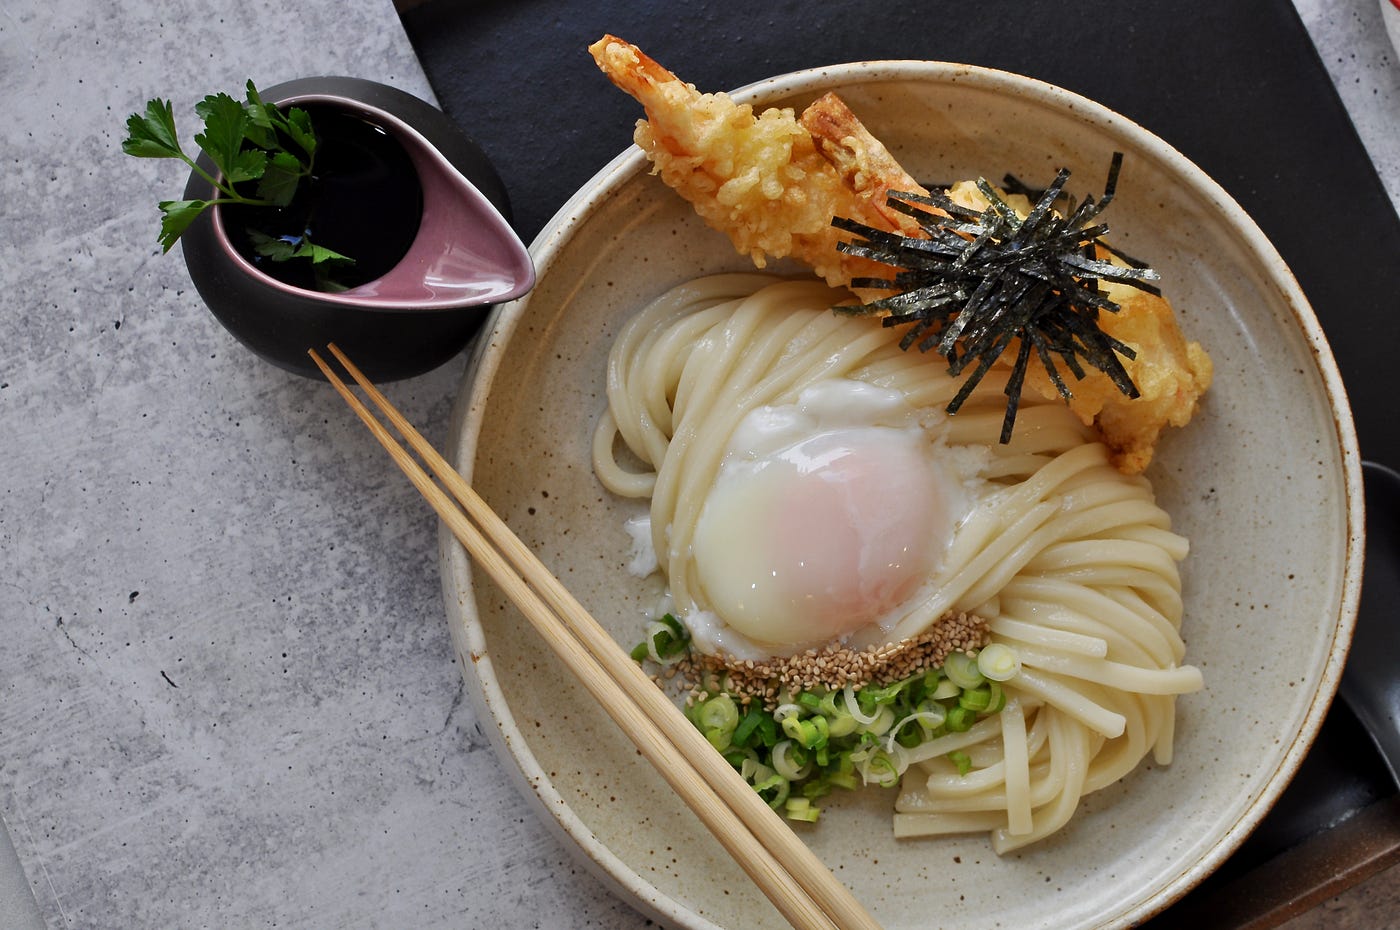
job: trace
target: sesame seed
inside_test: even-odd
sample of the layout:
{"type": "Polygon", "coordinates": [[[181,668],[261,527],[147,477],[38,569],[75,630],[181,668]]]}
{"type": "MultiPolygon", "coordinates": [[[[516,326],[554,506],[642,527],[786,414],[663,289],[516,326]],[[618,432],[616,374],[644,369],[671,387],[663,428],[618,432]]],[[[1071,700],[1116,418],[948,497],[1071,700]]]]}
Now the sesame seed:
{"type": "Polygon", "coordinates": [[[849,685],[857,692],[864,684],[886,685],[940,666],[953,651],[970,654],[990,641],[986,620],[963,612],[949,612],[919,635],[900,643],[853,650],[834,642],[820,650],[810,649],[796,656],[742,661],[725,657],[694,654],[674,666],[678,673],[693,685],[689,693],[691,700],[706,700],[710,688],[720,689],[719,678],[723,676],[723,687],[746,704],[757,699],[771,712],[789,685],[796,682],[802,690],[839,690],[849,685]]]}

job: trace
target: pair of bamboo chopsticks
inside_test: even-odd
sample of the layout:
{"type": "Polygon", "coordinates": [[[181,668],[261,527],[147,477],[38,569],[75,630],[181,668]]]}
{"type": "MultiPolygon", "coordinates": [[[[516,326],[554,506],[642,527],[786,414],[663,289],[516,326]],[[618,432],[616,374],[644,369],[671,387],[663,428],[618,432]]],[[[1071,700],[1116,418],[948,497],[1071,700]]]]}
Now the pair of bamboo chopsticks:
{"type": "Polygon", "coordinates": [[[678,709],[465,481],[334,344],[327,348],[442,484],[441,488],[313,349],[308,353],[321,371],[367,426],[467,550],[474,563],[488,573],[566,665],[790,923],[801,930],[879,930],[878,923],[690,723],[678,709]]]}

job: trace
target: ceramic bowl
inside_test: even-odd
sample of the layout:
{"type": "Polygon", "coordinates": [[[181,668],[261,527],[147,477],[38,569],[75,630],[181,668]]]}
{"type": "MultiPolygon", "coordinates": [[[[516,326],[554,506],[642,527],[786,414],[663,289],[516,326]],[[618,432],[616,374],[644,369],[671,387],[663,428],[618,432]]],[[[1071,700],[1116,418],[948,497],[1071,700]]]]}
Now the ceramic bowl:
{"type": "MultiPolygon", "coordinates": [[[[335,109],[368,122],[401,144],[422,187],[422,219],[404,257],[382,277],[351,289],[332,293],[288,285],[248,261],[232,245],[221,208],[204,212],[180,239],[190,277],[207,306],[225,328],[255,354],[280,367],[308,377],[322,378],[306,351],[335,341],[377,382],[425,373],[456,355],[480,329],[492,305],[518,297],[534,284],[534,270],[525,248],[509,226],[510,206],[505,186],[487,156],[445,114],[411,94],[376,82],[350,77],[313,77],[286,82],[263,90],[262,99],[284,106],[314,104],[335,109]]],[[[213,185],[192,171],[184,199],[210,199],[213,185]]],[[[212,173],[212,161],[202,155],[199,162],[212,173]]]]}
{"type": "MultiPolygon", "coordinates": [[[[1303,759],[1335,692],[1354,621],[1362,551],[1362,498],[1356,441],[1338,373],[1308,302],[1273,247],[1227,193],[1172,148],[1144,129],[1082,97],[1024,77],[967,66],[925,62],[873,62],[801,72],[758,83],[737,94],[743,101],[800,106],[834,89],[916,177],[931,182],[1013,173],[1031,184],[1069,166],[1073,193],[1099,193],[1113,151],[1127,155],[1116,200],[1108,215],[1116,243],[1159,269],[1185,331],[1213,355],[1217,378],[1196,421],[1164,438],[1148,476],[1193,550],[1184,565],[1187,659],[1205,673],[1206,690],[1179,700],[1175,762],[1165,768],[1145,762],[1124,780],[1086,799],[1066,829],[1026,851],[998,858],[984,836],[897,842],[890,833],[891,794],[872,788],[830,805],[803,838],[889,930],[939,925],[1063,930],[1131,926],[1166,907],[1227,858],[1264,815],[1303,759]]],[[[496,309],[459,397],[450,455],[490,503],[625,646],[635,643],[651,595],[628,572],[624,518],[637,508],[604,492],[590,470],[592,424],[605,406],[603,366],[620,324],[661,291],[699,274],[745,269],[748,263],[653,176],[635,148],[613,161],[564,207],[531,248],[541,277],[530,297],[496,309]]],[[[445,537],[441,555],[449,619],[467,680],[509,769],[544,817],[607,883],[664,926],[738,929],[782,926],[779,916],[539,642],[494,586],[473,574],[460,547],[445,537]]]]}

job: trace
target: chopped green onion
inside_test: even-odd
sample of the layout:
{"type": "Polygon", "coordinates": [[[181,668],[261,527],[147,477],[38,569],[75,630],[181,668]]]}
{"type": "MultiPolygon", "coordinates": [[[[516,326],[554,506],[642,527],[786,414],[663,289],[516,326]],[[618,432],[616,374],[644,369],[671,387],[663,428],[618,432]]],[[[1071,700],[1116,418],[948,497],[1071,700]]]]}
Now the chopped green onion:
{"type": "Polygon", "coordinates": [[[849,684],[842,690],[847,713],[861,725],[868,725],[875,722],[875,714],[862,709],[861,705],[853,686],[849,684]]]}
{"type": "Polygon", "coordinates": [[[829,741],[829,728],[825,717],[818,716],[802,722],[802,745],[809,749],[820,750],[826,747],[829,741]]]}
{"type": "Polygon", "coordinates": [[[916,710],[899,721],[892,729],[893,738],[908,748],[919,744],[928,739],[935,730],[943,725],[946,719],[946,710],[941,704],[931,701],[926,701],[916,710]],[[917,723],[917,727],[905,727],[910,722],[917,723]]]}
{"type": "Polygon", "coordinates": [[[949,679],[943,678],[928,696],[934,700],[941,701],[956,698],[962,689],[955,683],[949,679]]]}
{"type": "Polygon", "coordinates": [[[836,739],[847,736],[855,732],[858,724],[855,718],[848,714],[844,713],[837,716],[829,717],[827,725],[829,738],[836,739]]]}
{"type": "MultiPolygon", "coordinates": [[[[829,725],[825,717],[817,716],[810,720],[814,733],[813,739],[803,744],[808,748],[821,750],[829,744],[829,725]]],[[[804,726],[804,736],[808,732],[804,726]]]]}
{"type": "Polygon", "coordinates": [[[971,757],[965,752],[960,750],[956,750],[948,753],[947,757],[957,768],[960,776],[966,776],[969,772],[972,766],[971,757]]]}
{"type": "Polygon", "coordinates": [[[739,720],[738,710],[734,700],[729,694],[723,692],[713,697],[698,703],[689,710],[692,721],[714,747],[722,752],[730,748],[732,744],[732,738],[739,720]]]}
{"type": "Polygon", "coordinates": [[[930,699],[921,703],[917,709],[915,716],[927,736],[931,735],[933,731],[944,724],[946,720],[946,708],[940,703],[935,700],[930,699]]]}
{"type": "Polygon", "coordinates": [[[789,797],[786,801],[784,807],[786,817],[791,820],[814,823],[819,819],[820,809],[810,803],[806,797],[798,798],[789,797]]]}
{"type": "Polygon", "coordinates": [[[989,681],[988,685],[991,697],[990,704],[983,712],[987,714],[992,714],[999,713],[1005,708],[1006,702],[1006,698],[1004,690],[997,681],[989,681]]]}
{"type": "Polygon", "coordinates": [[[788,702],[778,705],[773,712],[773,718],[780,723],[788,717],[802,714],[802,708],[795,703],[788,702]]]}
{"type": "Polygon", "coordinates": [[[755,750],[733,747],[723,752],[724,758],[736,769],[741,769],[746,761],[751,759],[755,761],[758,759],[755,750]]]}
{"type": "Polygon", "coordinates": [[[643,641],[631,650],[630,657],[639,662],[649,658],[660,665],[669,665],[679,661],[689,651],[690,637],[687,629],[670,613],[647,624],[643,641]]]}
{"type": "Polygon", "coordinates": [[[884,787],[893,787],[897,785],[901,774],[899,768],[891,755],[881,750],[875,750],[867,760],[862,775],[867,785],[872,783],[884,787]]]}
{"type": "Polygon", "coordinates": [[[982,649],[977,656],[977,669],[987,679],[999,682],[1007,681],[1019,673],[1021,665],[1019,655],[1012,647],[1001,643],[991,643],[982,649]]]}
{"type": "Polygon", "coordinates": [[[878,736],[883,735],[891,729],[895,722],[895,715],[893,709],[888,705],[881,705],[872,723],[865,727],[865,731],[878,736]]]}
{"type": "Polygon", "coordinates": [[[859,784],[858,780],[853,772],[831,772],[826,775],[825,781],[832,786],[843,788],[849,790],[854,790],[859,784]]]}
{"type": "Polygon", "coordinates": [[[972,689],[964,690],[958,698],[958,706],[971,711],[980,712],[987,710],[991,702],[991,693],[989,687],[980,687],[972,689]]]}
{"type": "Polygon", "coordinates": [[[760,721],[759,728],[759,735],[763,746],[770,748],[775,745],[778,740],[778,726],[773,717],[765,715],[763,720],[760,721]]]}
{"type": "Polygon", "coordinates": [[[766,765],[756,756],[744,760],[739,767],[740,776],[754,785],[769,777],[773,774],[772,768],[766,765]]]}
{"type": "Polygon", "coordinates": [[[790,793],[791,781],[775,773],[762,781],[755,784],[754,789],[770,806],[776,809],[786,801],[790,793]]]}
{"type": "Polygon", "coordinates": [[[699,704],[697,721],[702,727],[724,729],[732,732],[737,725],[739,719],[737,706],[733,698],[727,693],[721,693],[699,704]]]}
{"type": "MultiPolygon", "coordinates": [[[[980,717],[1002,711],[1007,698],[995,675],[1020,665],[1013,649],[988,647],[974,654],[952,653],[942,666],[896,682],[859,688],[851,684],[839,690],[781,691],[772,710],[753,700],[741,708],[727,676],[710,676],[702,683],[708,695],[686,708],[687,717],[770,806],[798,821],[815,822],[819,814],[818,800],[837,790],[854,790],[862,784],[896,787],[910,762],[910,750],[944,735],[968,731],[980,717]]],[[[650,648],[662,654],[685,628],[665,618],[648,627],[650,648]]],[[[947,756],[964,774],[971,769],[968,754],[954,751],[947,756]]]]}
{"type": "Polygon", "coordinates": [[[945,726],[952,732],[964,732],[972,727],[976,717],[976,712],[960,706],[951,707],[948,711],[945,726]]]}
{"type": "Polygon", "coordinates": [[[773,767],[777,774],[793,782],[799,781],[806,777],[811,771],[811,764],[800,749],[794,747],[793,741],[789,740],[780,741],[773,749],[772,756],[773,767]]]}
{"type": "Polygon", "coordinates": [[[738,746],[748,746],[750,741],[758,732],[762,722],[766,716],[758,706],[751,706],[737,723],[732,738],[733,743],[738,746]]]}
{"type": "Polygon", "coordinates": [[[976,688],[983,683],[984,679],[978,667],[976,658],[959,652],[954,652],[945,659],[943,669],[949,680],[962,689],[976,688]]]}

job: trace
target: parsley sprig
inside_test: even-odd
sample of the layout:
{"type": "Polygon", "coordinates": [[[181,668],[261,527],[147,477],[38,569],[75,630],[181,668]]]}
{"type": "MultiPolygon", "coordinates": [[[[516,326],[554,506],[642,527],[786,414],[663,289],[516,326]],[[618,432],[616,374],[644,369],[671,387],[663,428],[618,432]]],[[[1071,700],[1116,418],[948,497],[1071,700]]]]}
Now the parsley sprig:
{"type": "Polygon", "coordinates": [[[976,183],[989,205],[984,212],[963,207],[941,193],[922,194],[889,191],[888,205],[916,219],[927,238],[894,234],[839,216],[832,223],[862,239],[839,244],[839,250],[889,265],[897,271],[892,278],[861,277],[850,282],[853,288],[895,291],[892,295],[861,305],[835,308],[842,313],[883,316],[883,326],[909,325],[900,348],[935,351],[946,359],[951,376],[968,375],[946,410],[955,414],[993,364],[1018,340],[1017,353],[1005,392],[1008,398],[1000,442],[1010,441],[1028,363],[1034,352],[1063,398],[1073,397],[1055,359],[1077,379],[1084,378],[1086,365],[1104,372],[1128,398],[1140,395],[1119,357],[1135,359],[1135,351],[1099,328],[1099,314],[1121,309],[1099,286],[1104,280],[1127,284],[1155,294],[1156,271],[1110,247],[1101,238],[1110,228],[1097,221],[1114,196],[1123,155],[1114,153],[1102,198],[1087,197],[1063,217],[1053,210],[1071,173],[1063,168],[1022,219],[984,178],[976,183]],[[1123,265],[1098,257],[1105,253],[1121,259],[1123,265]]]}
{"type": "MultiPolygon", "coordinates": [[[[217,194],[213,200],[197,199],[159,202],[162,217],[159,241],[168,252],[195,219],[214,204],[241,204],[256,207],[282,208],[290,205],[302,180],[312,176],[318,139],[306,110],[293,107],[284,111],[262,100],[252,80],[246,83],[246,100],[241,102],[226,93],[211,94],[195,105],[195,112],[203,121],[203,131],[194,136],[194,143],[211,159],[216,172],[211,173],[185,151],[180,143],[170,100],[150,99],[143,113],[130,114],[127,121],[128,136],[121,145],[127,155],[146,158],[171,158],[180,160],[211,184],[217,194]],[[253,183],[252,194],[246,193],[248,183],[253,183]]],[[[316,263],[351,259],[311,242],[308,235],[281,237],[253,234],[254,250],[275,260],[305,257],[316,263]]]]}

